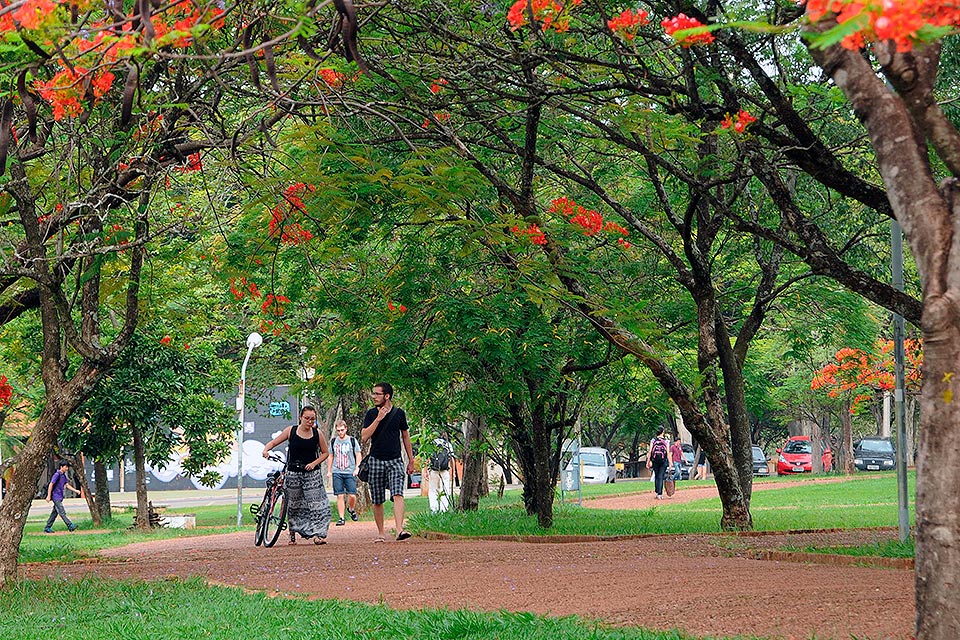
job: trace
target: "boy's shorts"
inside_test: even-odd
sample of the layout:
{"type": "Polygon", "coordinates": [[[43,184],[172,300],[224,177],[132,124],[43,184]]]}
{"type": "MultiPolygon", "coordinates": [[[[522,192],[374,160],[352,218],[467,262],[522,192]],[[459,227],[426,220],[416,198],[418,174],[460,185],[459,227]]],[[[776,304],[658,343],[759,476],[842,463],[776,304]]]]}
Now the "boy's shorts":
{"type": "Polygon", "coordinates": [[[348,494],[355,495],[357,492],[357,479],[352,473],[348,474],[341,474],[335,473],[332,475],[333,483],[333,491],[334,495],[339,495],[348,494]]]}

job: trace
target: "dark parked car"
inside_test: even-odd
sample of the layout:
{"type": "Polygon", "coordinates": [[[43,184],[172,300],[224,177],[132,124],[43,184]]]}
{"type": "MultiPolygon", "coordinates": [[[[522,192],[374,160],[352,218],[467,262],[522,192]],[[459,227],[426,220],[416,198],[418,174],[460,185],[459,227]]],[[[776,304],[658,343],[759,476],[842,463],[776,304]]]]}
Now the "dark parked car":
{"type": "Polygon", "coordinates": [[[866,471],[889,470],[895,468],[895,450],[891,438],[881,437],[865,437],[856,445],[854,452],[854,463],[857,469],[866,471]]]}
{"type": "Polygon", "coordinates": [[[758,446],[754,445],[752,448],[753,466],[753,476],[769,476],[769,465],[768,467],[766,456],[762,449],[758,446]]]}

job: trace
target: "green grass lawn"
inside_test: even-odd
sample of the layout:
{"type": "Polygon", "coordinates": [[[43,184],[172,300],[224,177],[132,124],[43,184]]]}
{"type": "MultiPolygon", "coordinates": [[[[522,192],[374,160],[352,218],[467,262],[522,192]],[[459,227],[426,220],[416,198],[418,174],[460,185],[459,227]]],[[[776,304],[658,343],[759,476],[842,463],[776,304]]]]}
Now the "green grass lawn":
{"type": "MultiPolygon", "coordinates": [[[[431,514],[422,511],[412,516],[411,525],[414,529],[438,531],[459,535],[592,535],[609,536],[648,533],[692,533],[719,532],[722,512],[719,497],[680,504],[666,501],[642,510],[610,510],[590,508],[589,498],[610,495],[626,495],[638,492],[653,492],[651,483],[642,481],[585,486],[583,508],[571,502],[555,507],[554,527],[549,530],[539,529],[534,516],[527,516],[523,509],[519,492],[508,493],[501,499],[492,498],[482,501],[480,511],[468,514],[431,514]]],[[[805,477],[801,486],[754,492],[750,506],[756,530],[784,530],[897,526],[897,492],[895,475],[883,475],[857,476],[835,483],[816,482],[814,478],[805,477]]],[[[680,491],[687,487],[709,485],[710,481],[680,482],[680,491]]],[[[757,481],[758,485],[785,481],[773,478],[757,481]]],[[[576,496],[567,494],[568,501],[576,496]]]]}
{"type": "MultiPolygon", "coordinates": [[[[618,511],[590,508],[589,498],[652,492],[651,482],[629,481],[608,485],[587,485],[584,489],[585,506],[581,507],[572,502],[576,495],[566,494],[566,504],[555,504],[555,525],[549,530],[540,530],[534,517],[525,515],[521,491],[507,491],[503,498],[491,497],[483,500],[479,512],[430,514],[425,496],[406,499],[409,527],[416,531],[437,531],[460,535],[586,535],[611,536],[647,533],[695,533],[720,531],[721,502],[716,498],[678,504],[667,501],[646,509],[618,511]]],[[[774,530],[895,526],[897,515],[895,475],[857,475],[837,483],[823,483],[806,476],[801,486],[754,492],[751,509],[756,530],[774,530]]],[[[50,537],[42,533],[43,517],[28,520],[20,551],[20,562],[69,561],[91,555],[99,549],[148,540],[236,531],[236,505],[217,505],[178,510],[168,509],[165,514],[188,513],[196,515],[198,530],[161,529],[145,534],[126,530],[132,522],[132,511],[116,515],[109,532],[50,537]]],[[[680,482],[680,492],[688,487],[712,485],[712,481],[686,482],[680,482]]],[[[244,529],[252,533],[252,516],[244,505],[244,529]]],[[[89,519],[76,519],[81,530],[93,528],[89,519]]],[[[784,482],[777,478],[758,480],[757,485],[784,482]]],[[[392,521],[392,505],[388,502],[385,509],[388,523],[392,521]]],[[[871,555],[865,548],[860,555],[871,555]]]]}
{"type": "Polygon", "coordinates": [[[52,579],[20,582],[0,592],[0,638],[7,640],[43,640],[78,637],[88,640],[202,638],[210,640],[339,638],[381,640],[418,638],[496,640],[683,640],[691,637],[674,632],[658,632],[634,628],[614,628],[574,617],[550,618],[527,613],[457,611],[439,610],[399,611],[387,607],[328,600],[309,600],[300,597],[274,598],[230,588],[207,586],[198,579],[129,583],[92,578],[74,581],[52,579]]]}

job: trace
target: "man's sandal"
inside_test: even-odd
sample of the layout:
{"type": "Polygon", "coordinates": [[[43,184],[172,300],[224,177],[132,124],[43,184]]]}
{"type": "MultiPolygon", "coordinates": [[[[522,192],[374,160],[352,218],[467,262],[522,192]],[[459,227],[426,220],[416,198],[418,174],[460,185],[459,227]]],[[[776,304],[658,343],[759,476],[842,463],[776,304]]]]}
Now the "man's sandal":
{"type": "Polygon", "coordinates": [[[383,543],[385,542],[385,538],[381,536],[377,536],[373,541],[375,543],[383,543]]]}
{"type": "Polygon", "coordinates": [[[396,539],[398,540],[396,541],[402,541],[412,537],[411,533],[405,530],[401,530],[398,534],[396,539]]]}

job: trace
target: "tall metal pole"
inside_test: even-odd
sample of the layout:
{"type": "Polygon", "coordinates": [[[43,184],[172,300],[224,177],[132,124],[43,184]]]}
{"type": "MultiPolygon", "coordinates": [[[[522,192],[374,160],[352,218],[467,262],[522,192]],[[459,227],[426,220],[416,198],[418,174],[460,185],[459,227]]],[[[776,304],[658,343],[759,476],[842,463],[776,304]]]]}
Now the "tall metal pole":
{"type": "MultiPolygon", "coordinates": [[[[895,388],[894,392],[897,441],[897,457],[896,461],[898,492],[898,528],[900,541],[905,542],[909,536],[909,520],[907,482],[907,444],[904,390],[905,386],[905,323],[902,315],[894,313],[894,333],[895,388]]],[[[894,219],[891,228],[891,262],[893,287],[899,291],[904,291],[903,270],[902,235],[899,223],[894,219]]]]}
{"type": "Polygon", "coordinates": [[[253,349],[261,345],[264,340],[259,333],[251,333],[246,340],[247,350],[241,369],[239,388],[237,399],[237,409],[239,413],[239,421],[237,435],[237,516],[236,524],[238,528],[242,526],[242,502],[243,480],[243,468],[242,464],[245,409],[245,383],[246,371],[253,349]]]}

